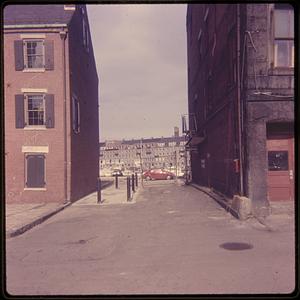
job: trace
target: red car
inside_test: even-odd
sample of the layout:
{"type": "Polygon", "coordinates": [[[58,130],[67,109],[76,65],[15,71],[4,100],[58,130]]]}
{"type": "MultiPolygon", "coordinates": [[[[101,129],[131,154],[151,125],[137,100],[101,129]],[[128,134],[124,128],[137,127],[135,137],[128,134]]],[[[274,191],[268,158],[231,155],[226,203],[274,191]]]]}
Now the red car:
{"type": "Polygon", "coordinates": [[[171,172],[161,169],[150,169],[152,170],[145,171],[143,174],[143,178],[147,180],[165,180],[165,179],[169,180],[175,178],[175,175],[171,172]]]}

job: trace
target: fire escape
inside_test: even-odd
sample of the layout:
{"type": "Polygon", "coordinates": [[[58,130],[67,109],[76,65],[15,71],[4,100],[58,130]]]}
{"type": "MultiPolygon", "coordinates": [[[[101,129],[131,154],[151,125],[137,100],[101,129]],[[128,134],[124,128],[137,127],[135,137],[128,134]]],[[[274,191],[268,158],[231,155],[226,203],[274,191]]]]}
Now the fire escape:
{"type": "Polygon", "coordinates": [[[199,133],[197,123],[196,115],[194,113],[190,114],[186,114],[182,115],[182,131],[185,137],[185,183],[188,184],[192,181],[191,158],[192,154],[197,154],[198,152],[198,145],[204,141],[205,137],[206,137],[204,132],[201,136],[199,133]],[[187,121],[188,118],[188,123],[187,121]]]}

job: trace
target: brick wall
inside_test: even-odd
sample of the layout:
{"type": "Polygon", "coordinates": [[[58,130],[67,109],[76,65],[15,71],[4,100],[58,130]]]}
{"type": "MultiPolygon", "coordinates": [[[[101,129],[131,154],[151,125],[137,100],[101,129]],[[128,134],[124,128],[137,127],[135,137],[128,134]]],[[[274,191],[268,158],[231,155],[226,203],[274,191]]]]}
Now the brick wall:
{"type": "Polygon", "coordinates": [[[197,122],[198,132],[195,134],[201,136],[205,135],[206,139],[198,146],[198,153],[192,153],[192,170],[193,180],[200,185],[212,187],[230,196],[239,191],[239,181],[234,169],[234,159],[238,157],[237,114],[237,87],[236,70],[237,66],[236,43],[237,30],[236,15],[236,6],[224,4],[198,4],[196,5],[189,5],[187,17],[188,71],[188,83],[189,113],[195,113],[197,122]]]}
{"type": "MultiPolygon", "coordinates": [[[[97,179],[99,175],[99,143],[98,88],[98,79],[91,40],[90,39],[89,51],[84,47],[82,38],[83,34],[82,17],[88,25],[85,9],[76,11],[70,24],[69,34],[70,56],[70,97],[75,94],[78,99],[80,104],[80,132],[76,133],[71,129],[71,198],[73,201],[96,190],[97,186],[97,179]]],[[[72,124],[72,115],[71,120],[70,124],[72,124]]]]}
{"type": "Polygon", "coordinates": [[[62,56],[61,41],[58,33],[53,30],[45,32],[47,39],[54,40],[54,70],[36,73],[19,71],[15,71],[14,44],[14,40],[19,40],[21,32],[5,31],[4,40],[4,77],[5,83],[4,88],[5,104],[5,174],[6,202],[64,202],[63,183],[63,168],[64,164],[63,149],[63,94],[61,82],[63,77],[62,68],[62,56]],[[21,94],[21,88],[47,89],[47,93],[54,94],[55,108],[55,128],[35,130],[21,129],[15,129],[15,94],[21,94]],[[49,152],[45,154],[46,158],[46,190],[40,191],[36,190],[34,191],[25,189],[25,153],[22,153],[22,146],[49,146],[49,152]]]}

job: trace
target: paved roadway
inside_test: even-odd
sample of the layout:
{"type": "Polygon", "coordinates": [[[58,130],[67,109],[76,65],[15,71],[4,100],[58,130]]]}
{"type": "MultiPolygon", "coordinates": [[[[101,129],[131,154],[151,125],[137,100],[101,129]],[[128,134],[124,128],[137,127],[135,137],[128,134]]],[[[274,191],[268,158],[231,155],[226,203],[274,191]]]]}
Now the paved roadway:
{"type": "Polygon", "coordinates": [[[190,186],[185,186],[173,181],[144,182],[144,189],[140,191],[135,203],[131,205],[119,204],[102,206],[96,205],[73,205],[40,225],[20,236],[7,240],[7,290],[12,295],[41,295],[136,294],[193,294],[288,293],[294,290],[294,233],[292,218],[279,217],[272,232],[253,220],[242,222],[235,219],[208,196],[190,186]],[[225,243],[248,243],[254,248],[243,250],[227,250],[219,246],[225,243]]]}

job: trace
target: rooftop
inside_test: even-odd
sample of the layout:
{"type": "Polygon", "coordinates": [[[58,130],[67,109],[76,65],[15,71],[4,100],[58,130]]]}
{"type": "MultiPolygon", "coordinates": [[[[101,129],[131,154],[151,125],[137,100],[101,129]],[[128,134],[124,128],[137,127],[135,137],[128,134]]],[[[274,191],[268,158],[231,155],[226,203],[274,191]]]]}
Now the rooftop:
{"type": "Polygon", "coordinates": [[[40,5],[32,5],[24,4],[22,5],[8,5],[4,7],[3,14],[3,19],[4,25],[22,25],[45,24],[68,24],[71,20],[75,10],[65,10],[63,5],[44,4],[40,5]]]}

